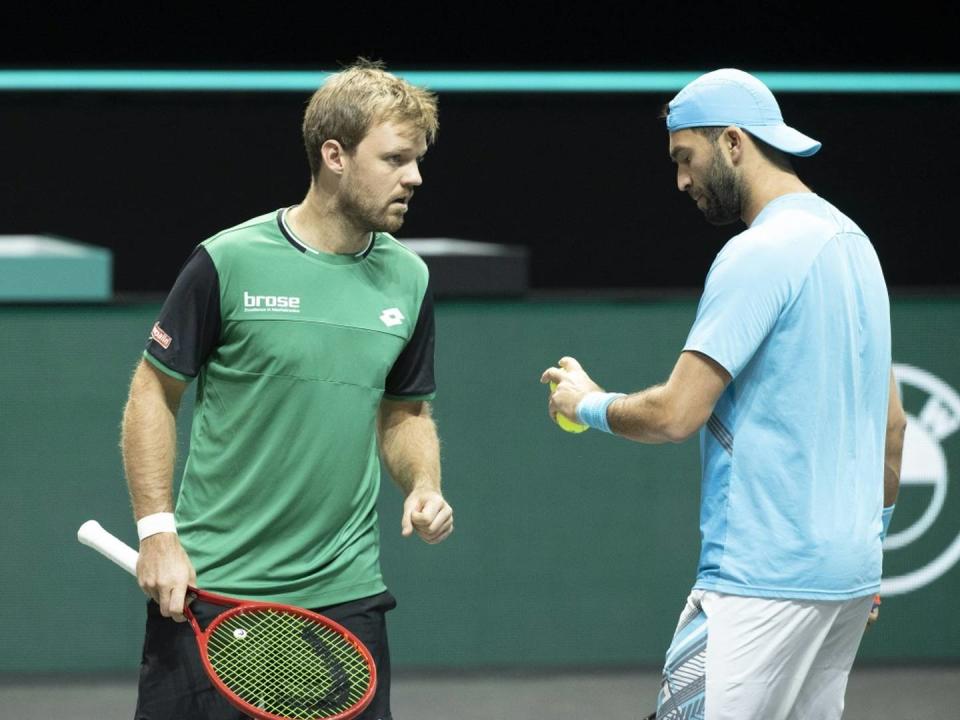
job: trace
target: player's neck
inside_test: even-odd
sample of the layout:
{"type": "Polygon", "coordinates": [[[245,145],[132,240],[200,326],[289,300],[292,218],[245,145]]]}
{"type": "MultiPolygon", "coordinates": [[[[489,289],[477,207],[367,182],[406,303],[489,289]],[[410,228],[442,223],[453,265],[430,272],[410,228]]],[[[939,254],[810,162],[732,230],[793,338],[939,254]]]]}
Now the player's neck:
{"type": "Polygon", "coordinates": [[[747,185],[746,198],[741,216],[744,223],[749,227],[766,205],[777,198],[787,194],[813,192],[794,173],[770,167],[758,173],[747,185]]]}
{"type": "Polygon", "coordinates": [[[300,204],[290,209],[286,215],[286,222],[299,240],[311,248],[320,252],[335,254],[356,254],[368,247],[370,240],[370,231],[355,226],[337,208],[335,199],[317,192],[312,187],[300,204]]]}

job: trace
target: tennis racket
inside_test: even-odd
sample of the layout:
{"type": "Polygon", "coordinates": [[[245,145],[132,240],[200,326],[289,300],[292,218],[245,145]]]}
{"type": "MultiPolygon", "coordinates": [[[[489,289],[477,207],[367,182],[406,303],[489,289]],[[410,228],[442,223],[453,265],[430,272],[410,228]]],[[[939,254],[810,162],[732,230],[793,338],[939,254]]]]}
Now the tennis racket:
{"type": "MultiPolygon", "coordinates": [[[[349,720],[358,716],[372,700],[376,685],[376,669],[371,655],[359,639],[337,623],[323,616],[300,608],[272,603],[236,600],[190,587],[190,594],[200,600],[228,608],[202,629],[189,608],[183,610],[194,631],[205,671],[214,685],[232,705],[256,720],[349,720]]],[[[78,530],[78,540],[99,552],[135,576],[138,552],[105,530],[97,521],[89,520],[78,530]]]]}

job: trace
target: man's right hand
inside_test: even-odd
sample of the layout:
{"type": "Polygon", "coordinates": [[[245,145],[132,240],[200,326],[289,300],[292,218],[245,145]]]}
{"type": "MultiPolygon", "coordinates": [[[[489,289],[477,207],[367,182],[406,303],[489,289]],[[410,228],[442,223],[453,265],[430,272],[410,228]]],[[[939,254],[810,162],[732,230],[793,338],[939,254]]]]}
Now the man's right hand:
{"type": "Polygon", "coordinates": [[[196,585],[196,574],[192,565],[181,545],[178,537],[175,533],[165,532],[149,536],[141,541],[137,570],[138,583],[143,591],[159,605],[161,614],[178,622],[184,622],[184,606],[190,602],[186,599],[187,587],[196,585]]]}

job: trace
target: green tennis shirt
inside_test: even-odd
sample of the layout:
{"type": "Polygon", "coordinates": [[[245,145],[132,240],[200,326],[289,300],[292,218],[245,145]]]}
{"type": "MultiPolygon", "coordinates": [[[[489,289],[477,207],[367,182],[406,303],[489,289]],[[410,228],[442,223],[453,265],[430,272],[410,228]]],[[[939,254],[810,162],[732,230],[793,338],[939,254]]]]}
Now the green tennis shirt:
{"type": "Polygon", "coordinates": [[[198,246],[185,264],[152,330],[144,356],[161,371],[183,380],[198,379],[189,452],[175,509],[179,534],[204,589],[242,598],[267,599],[307,607],[321,607],[372,595],[385,590],[379,563],[379,532],[376,508],[380,477],[375,418],[382,398],[429,401],[434,395],[433,361],[434,323],[427,268],[420,258],[386,233],[373,233],[366,251],[353,256],[318,253],[302,244],[286,225],[284,209],[221,232],[198,246]]]}

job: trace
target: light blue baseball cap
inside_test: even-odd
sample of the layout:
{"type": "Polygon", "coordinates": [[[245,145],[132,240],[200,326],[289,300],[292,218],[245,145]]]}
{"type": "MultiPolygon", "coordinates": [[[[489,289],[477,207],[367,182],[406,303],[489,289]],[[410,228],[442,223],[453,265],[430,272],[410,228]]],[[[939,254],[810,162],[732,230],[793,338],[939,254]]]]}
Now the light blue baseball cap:
{"type": "Polygon", "coordinates": [[[720,69],[700,76],[685,86],[669,103],[666,121],[669,131],[698,127],[736,126],[783,152],[804,157],[815,154],[821,147],[821,143],[785,124],[777,101],[767,86],[753,75],[736,69],[720,69]]]}

